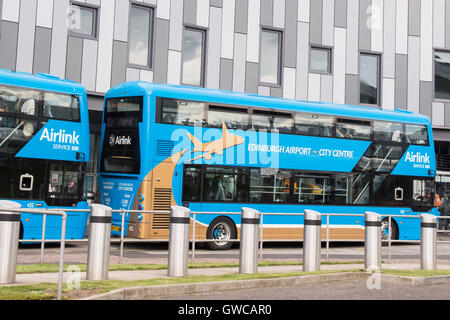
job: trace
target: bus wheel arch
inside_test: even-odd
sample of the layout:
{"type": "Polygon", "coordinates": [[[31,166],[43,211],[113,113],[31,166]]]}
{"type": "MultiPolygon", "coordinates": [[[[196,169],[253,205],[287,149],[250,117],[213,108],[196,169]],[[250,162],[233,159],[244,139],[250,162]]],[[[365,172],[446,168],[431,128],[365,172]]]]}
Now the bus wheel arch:
{"type": "Polygon", "coordinates": [[[381,232],[382,240],[389,240],[389,234],[391,231],[391,240],[398,240],[399,238],[399,227],[395,219],[391,217],[392,231],[389,230],[389,218],[387,217],[383,219],[382,218],[381,227],[381,232]]]}
{"type": "MultiPolygon", "coordinates": [[[[237,238],[237,229],[235,224],[232,219],[225,216],[219,216],[212,221],[209,225],[207,231],[207,239],[215,239],[228,240],[237,238]]],[[[207,245],[209,249],[214,250],[225,250],[231,248],[234,242],[228,242],[224,241],[222,242],[208,242],[207,245]]]]}

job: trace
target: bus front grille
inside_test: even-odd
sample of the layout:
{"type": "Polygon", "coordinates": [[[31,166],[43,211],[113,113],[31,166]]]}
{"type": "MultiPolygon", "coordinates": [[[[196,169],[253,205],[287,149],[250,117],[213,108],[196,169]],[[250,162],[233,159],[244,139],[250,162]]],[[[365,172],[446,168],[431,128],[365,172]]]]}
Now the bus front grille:
{"type": "MultiPolygon", "coordinates": [[[[170,211],[172,195],[172,190],[169,188],[155,188],[154,193],[153,210],[158,211],[170,211]]],[[[153,229],[168,229],[170,221],[170,213],[154,213],[153,216],[152,223],[153,229]]]]}

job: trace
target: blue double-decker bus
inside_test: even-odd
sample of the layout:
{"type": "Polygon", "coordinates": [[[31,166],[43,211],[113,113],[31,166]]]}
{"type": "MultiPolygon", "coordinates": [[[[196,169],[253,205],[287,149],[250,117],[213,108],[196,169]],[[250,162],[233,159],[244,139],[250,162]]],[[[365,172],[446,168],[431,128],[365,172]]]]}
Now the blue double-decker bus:
{"type": "MultiPolygon", "coordinates": [[[[214,249],[227,248],[232,244],[226,239],[235,239],[239,233],[240,217],[219,212],[240,212],[242,207],[251,207],[263,213],[302,213],[306,209],[313,209],[321,213],[348,214],[362,214],[366,211],[373,211],[383,215],[418,215],[424,212],[436,214],[434,180],[436,174],[434,145],[430,121],[427,117],[400,110],[386,111],[378,108],[307,102],[190,87],[152,84],[143,82],[128,82],[111,89],[105,98],[99,180],[102,203],[123,210],[157,211],[153,214],[133,213],[126,215],[124,235],[138,238],[167,239],[169,230],[169,214],[160,211],[169,210],[172,205],[187,206],[194,212],[217,212],[196,217],[196,237],[222,240],[208,243],[214,249]]],[[[266,215],[264,219],[264,239],[300,239],[303,231],[303,217],[288,215],[266,215]]],[[[329,239],[364,239],[364,219],[358,216],[329,216],[329,239]]],[[[417,240],[420,236],[420,219],[393,217],[391,229],[386,217],[383,221],[384,238],[417,240]]],[[[113,217],[113,235],[121,233],[121,215],[116,213],[113,217]]]]}
{"type": "MultiPolygon", "coordinates": [[[[84,189],[83,185],[85,166],[89,158],[89,121],[86,90],[81,84],[44,74],[31,74],[0,69],[0,199],[12,200],[21,204],[23,208],[55,208],[88,209],[88,205],[84,198],[84,189]]],[[[43,215],[23,212],[21,216],[20,238],[26,240],[40,239],[42,235],[43,215]]],[[[79,239],[84,237],[88,212],[68,212],[66,239],[79,239]]],[[[61,239],[61,216],[49,216],[46,220],[46,239],[61,239]]]]}

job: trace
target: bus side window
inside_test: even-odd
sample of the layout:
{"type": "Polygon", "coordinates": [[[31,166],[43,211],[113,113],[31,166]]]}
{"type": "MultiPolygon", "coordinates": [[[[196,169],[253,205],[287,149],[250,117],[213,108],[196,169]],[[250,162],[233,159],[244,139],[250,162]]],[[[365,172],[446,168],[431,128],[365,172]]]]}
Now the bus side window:
{"type": "Polygon", "coordinates": [[[406,139],[407,139],[409,143],[419,145],[427,145],[429,144],[428,135],[428,131],[426,126],[418,125],[413,125],[407,124],[405,125],[405,129],[406,139]]]}
{"type": "Polygon", "coordinates": [[[167,124],[172,124],[192,126],[203,126],[205,123],[204,115],[206,103],[190,101],[184,101],[169,99],[162,99],[161,108],[161,122],[167,124]]]}

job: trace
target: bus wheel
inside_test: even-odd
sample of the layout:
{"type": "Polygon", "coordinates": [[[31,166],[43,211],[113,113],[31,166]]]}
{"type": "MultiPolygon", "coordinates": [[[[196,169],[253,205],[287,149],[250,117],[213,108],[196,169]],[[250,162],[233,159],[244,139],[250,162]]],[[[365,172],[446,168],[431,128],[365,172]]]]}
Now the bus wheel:
{"type": "Polygon", "coordinates": [[[389,218],[384,218],[382,221],[381,229],[382,235],[381,234],[382,240],[389,240],[389,233],[391,233],[391,240],[398,240],[399,236],[398,226],[397,225],[394,219],[391,218],[391,220],[392,228],[389,228],[389,218]]]}
{"type": "MultiPolygon", "coordinates": [[[[226,217],[218,217],[211,222],[208,228],[207,233],[207,239],[212,239],[225,240],[236,239],[237,235],[236,229],[234,224],[232,220],[226,217]]],[[[220,241],[222,242],[208,242],[209,249],[214,250],[224,250],[228,249],[232,246],[233,242],[220,241]]]]}

